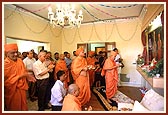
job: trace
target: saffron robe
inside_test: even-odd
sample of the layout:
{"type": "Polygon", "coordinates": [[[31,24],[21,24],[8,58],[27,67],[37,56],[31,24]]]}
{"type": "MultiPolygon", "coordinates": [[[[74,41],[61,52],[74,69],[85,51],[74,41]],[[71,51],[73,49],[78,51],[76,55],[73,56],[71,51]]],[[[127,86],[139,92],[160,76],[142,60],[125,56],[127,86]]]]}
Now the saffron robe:
{"type": "Polygon", "coordinates": [[[106,89],[106,96],[108,99],[112,98],[115,94],[117,90],[118,76],[117,66],[115,69],[114,66],[116,66],[116,62],[113,60],[109,58],[107,59],[106,60],[103,67],[102,72],[102,76],[103,74],[105,75],[106,89]]]}
{"type": "MultiPolygon", "coordinates": [[[[95,70],[91,69],[90,71],[89,69],[89,78],[90,86],[92,86],[94,82],[95,78],[95,70]]],[[[93,57],[94,58],[88,57],[86,58],[87,62],[88,65],[92,65],[94,68],[95,66],[96,59],[93,57]]]]}
{"type": "Polygon", "coordinates": [[[67,94],[64,98],[62,109],[61,111],[82,111],[81,108],[81,104],[77,97],[73,96],[75,95],[67,94]]]}
{"type": "Polygon", "coordinates": [[[89,74],[86,70],[86,74],[84,75],[81,74],[81,71],[84,72],[81,70],[87,66],[87,62],[85,58],[80,56],[77,56],[72,62],[71,68],[71,72],[75,83],[79,86],[80,90],[79,96],[77,97],[81,103],[82,106],[87,103],[90,99],[91,95],[89,81],[89,74]]]}
{"type": "Polygon", "coordinates": [[[26,78],[26,76],[21,78],[19,77],[22,76],[24,74],[26,74],[26,69],[23,62],[19,57],[17,60],[18,61],[13,61],[7,57],[6,59],[5,57],[4,68],[4,90],[5,106],[6,110],[11,111],[26,111],[28,110],[27,103],[26,90],[28,90],[28,86],[26,78]]]}
{"type": "Polygon", "coordinates": [[[64,60],[58,60],[55,67],[55,71],[54,74],[57,80],[56,73],[60,70],[66,71],[65,72],[65,73],[67,77],[65,81],[64,82],[66,89],[68,86],[68,82],[70,82],[69,73],[68,69],[66,65],[66,61],[64,60]]]}

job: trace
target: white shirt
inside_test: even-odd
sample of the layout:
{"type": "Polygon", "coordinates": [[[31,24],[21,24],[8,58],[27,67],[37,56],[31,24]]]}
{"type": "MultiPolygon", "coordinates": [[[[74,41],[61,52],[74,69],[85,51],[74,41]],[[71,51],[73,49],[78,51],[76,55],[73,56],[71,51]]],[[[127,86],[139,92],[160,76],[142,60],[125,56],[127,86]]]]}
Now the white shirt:
{"type": "Polygon", "coordinates": [[[33,62],[34,64],[36,62],[35,58],[31,58],[31,59],[27,57],[23,60],[23,61],[26,68],[26,69],[34,71],[33,70],[33,62]]]}
{"type": "MultiPolygon", "coordinates": [[[[115,58],[116,65],[117,64],[119,64],[119,60],[121,57],[118,53],[115,58]]],[[[120,75],[121,71],[121,67],[118,67],[118,72],[120,75]]]]}
{"type": "Polygon", "coordinates": [[[118,53],[115,58],[115,62],[119,62],[118,61],[121,57],[118,53]]]}
{"type": "Polygon", "coordinates": [[[43,63],[38,59],[33,65],[33,71],[35,75],[36,79],[40,80],[44,79],[49,78],[49,73],[47,73],[41,76],[42,75],[38,75],[41,73],[46,70],[47,70],[47,67],[45,63],[43,61],[43,63]]]}
{"type": "Polygon", "coordinates": [[[51,105],[56,106],[62,106],[63,104],[64,103],[59,101],[63,100],[63,98],[64,98],[66,94],[66,90],[63,85],[63,84],[64,83],[59,80],[57,80],[51,90],[51,100],[50,101],[51,105]]]}

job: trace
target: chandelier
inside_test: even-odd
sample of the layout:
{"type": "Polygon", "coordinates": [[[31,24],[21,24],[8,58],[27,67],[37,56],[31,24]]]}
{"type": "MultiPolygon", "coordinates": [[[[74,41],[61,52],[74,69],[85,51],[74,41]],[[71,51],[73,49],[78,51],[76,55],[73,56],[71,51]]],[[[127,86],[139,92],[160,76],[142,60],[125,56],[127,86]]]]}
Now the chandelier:
{"type": "Polygon", "coordinates": [[[58,26],[65,27],[63,26],[77,27],[79,28],[81,24],[81,22],[83,19],[82,10],[80,10],[78,15],[76,19],[76,12],[74,4],[59,4],[58,3],[57,8],[55,13],[53,12],[51,7],[48,8],[48,19],[50,20],[50,24],[54,25],[53,26],[53,27],[58,26]]]}

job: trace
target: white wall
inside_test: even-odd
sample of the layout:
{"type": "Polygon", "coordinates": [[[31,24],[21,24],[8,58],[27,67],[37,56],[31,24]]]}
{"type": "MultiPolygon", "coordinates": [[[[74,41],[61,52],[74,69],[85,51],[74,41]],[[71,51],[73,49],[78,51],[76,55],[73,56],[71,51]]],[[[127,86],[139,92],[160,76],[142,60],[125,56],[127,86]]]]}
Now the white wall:
{"type": "MultiPolygon", "coordinates": [[[[6,43],[6,39],[4,38],[9,38],[27,40],[34,41],[38,42],[47,43],[47,50],[49,50],[54,54],[55,51],[61,52],[62,50],[62,40],[61,32],[62,32],[60,28],[52,28],[46,20],[27,14],[19,13],[13,9],[7,8],[9,7],[4,7],[4,16],[2,16],[3,18],[3,31],[5,32],[2,32],[4,39],[3,37],[3,42],[6,43]]],[[[25,45],[25,49],[27,49],[29,45],[25,45]]]]}
{"type": "Polygon", "coordinates": [[[69,29],[64,28],[64,33],[62,41],[62,51],[70,51],[68,52],[72,53],[72,51],[76,50],[76,47],[77,43],[94,43],[105,42],[116,42],[116,47],[118,48],[121,55],[124,60],[125,67],[122,70],[122,74],[127,74],[135,70],[136,69],[135,64],[134,64],[138,54],[141,54],[143,50],[143,48],[141,40],[141,22],[137,19],[132,19],[134,20],[130,20],[123,22],[104,23],[100,23],[93,25],[94,24],[83,25],[79,28],[69,29]]]}
{"type": "MultiPolygon", "coordinates": [[[[60,29],[62,28],[50,28],[50,27],[46,21],[33,17],[29,15],[19,14],[15,12],[9,17],[8,16],[13,12],[9,9],[5,7],[4,16],[9,18],[7,19],[4,20],[4,35],[3,37],[8,37],[17,38],[25,40],[40,41],[38,42],[50,43],[50,49],[53,54],[56,50],[60,53],[67,51],[71,53],[71,55],[74,50],[76,50],[77,43],[85,43],[112,42],[116,42],[116,47],[118,48],[121,55],[124,60],[124,62],[123,60],[125,66],[122,70],[122,74],[127,74],[133,71],[135,71],[136,68],[134,64],[135,60],[136,59],[138,54],[142,53],[143,49],[143,47],[141,41],[141,24],[140,20],[136,19],[133,19],[127,20],[123,22],[116,22],[116,21],[108,23],[103,23],[87,24],[83,25],[79,28],[70,29],[66,28],[60,29]],[[41,31],[45,28],[46,27],[45,31],[41,31]]],[[[5,42],[5,38],[4,39],[5,42]]]]}

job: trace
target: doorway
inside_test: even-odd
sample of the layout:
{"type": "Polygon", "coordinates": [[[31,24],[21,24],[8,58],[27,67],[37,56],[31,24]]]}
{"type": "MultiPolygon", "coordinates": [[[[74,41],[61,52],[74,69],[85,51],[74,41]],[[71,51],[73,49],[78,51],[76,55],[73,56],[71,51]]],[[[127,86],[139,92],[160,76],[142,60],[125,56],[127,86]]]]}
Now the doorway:
{"type": "Polygon", "coordinates": [[[111,51],[112,51],[112,49],[116,47],[116,43],[114,42],[102,42],[98,43],[94,42],[96,43],[89,43],[77,44],[77,48],[82,47],[84,48],[86,54],[90,51],[94,51],[98,54],[99,51],[107,52],[107,56],[109,56],[111,51]]]}
{"type": "Polygon", "coordinates": [[[13,38],[7,37],[5,41],[7,44],[10,43],[17,43],[19,52],[22,52],[20,53],[27,51],[25,52],[32,50],[30,49],[34,49],[35,53],[37,53],[38,54],[41,49],[48,50],[50,51],[50,44],[49,43],[41,42],[36,41],[26,40],[15,38],[13,38]]]}

